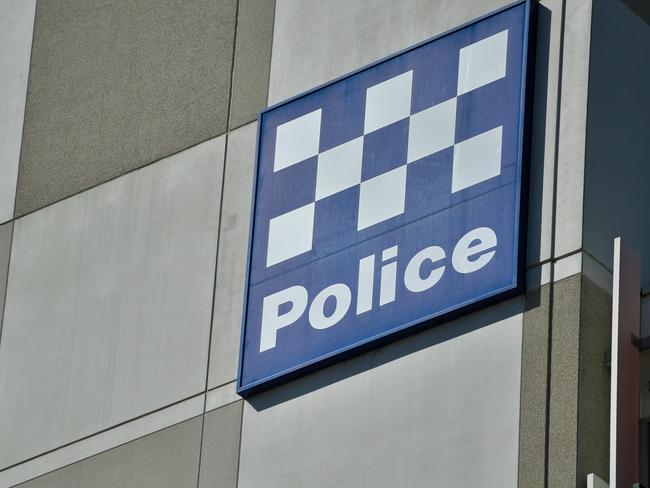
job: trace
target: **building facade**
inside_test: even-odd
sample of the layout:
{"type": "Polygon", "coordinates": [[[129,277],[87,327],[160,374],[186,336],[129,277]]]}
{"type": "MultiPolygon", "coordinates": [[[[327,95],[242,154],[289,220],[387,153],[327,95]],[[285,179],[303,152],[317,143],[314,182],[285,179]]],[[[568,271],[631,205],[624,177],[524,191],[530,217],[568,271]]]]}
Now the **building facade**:
{"type": "MultiPolygon", "coordinates": [[[[236,393],[259,111],[510,4],[501,0],[109,0],[0,0],[0,298],[3,312],[0,327],[0,487],[278,487],[585,487],[590,472],[607,481],[609,474],[610,372],[606,359],[611,344],[613,240],[620,235],[642,255],[641,291],[650,293],[650,194],[645,187],[650,178],[650,9],[644,0],[541,0],[537,6],[525,236],[525,292],[244,398],[236,393]]],[[[648,485],[647,421],[650,416],[650,361],[642,353],[640,375],[641,481],[648,485]]],[[[650,299],[642,298],[641,335],[650,336],[650,299]]]]}

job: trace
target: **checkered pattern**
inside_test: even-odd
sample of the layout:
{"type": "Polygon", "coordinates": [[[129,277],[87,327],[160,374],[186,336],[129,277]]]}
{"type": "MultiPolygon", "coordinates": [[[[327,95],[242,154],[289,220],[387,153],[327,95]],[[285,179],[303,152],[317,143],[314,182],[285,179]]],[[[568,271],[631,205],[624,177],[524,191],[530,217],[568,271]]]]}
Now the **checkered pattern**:
{"type": "Polygon", "coordinates": [[[449,148],[453,148],[453,163],[450,194],[464,190],[499,175],[501,171],[501,152],[503,127],[499,126],[465,140],[456,141],[457,97],[504,77],[506,73],[508,31],[505,30],[461,49],[459,55],[457,96],[415,113],[411,112],[412,102],[413,70],[405,72],[368,88],[366,93],[363,135],[320,153],[321,120],[322,109],[312,111],[277,127],[273,169],[274,173],[297,164],[303,164],[309,158],[317,157],[314,201],[270,219],[268,238],[266,267],[272,266],[312,250],[316,203],[353,187],[359,187],[357,222],[358,232],[405,213],[407,176],[412,163],[449,148]],[[390,155],[396,163],[387,168],[374,169],[364,156],[364,146],[377,137],[389,140],[386,151],[400,147],[399,137],[407,138],[406,155],[390,155]]]}

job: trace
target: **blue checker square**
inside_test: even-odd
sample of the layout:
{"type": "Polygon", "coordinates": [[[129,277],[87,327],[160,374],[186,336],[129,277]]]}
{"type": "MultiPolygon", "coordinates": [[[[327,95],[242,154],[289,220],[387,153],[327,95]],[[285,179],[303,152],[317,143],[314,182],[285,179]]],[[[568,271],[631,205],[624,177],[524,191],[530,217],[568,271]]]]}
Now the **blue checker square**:
{"type": "Polygon", "coordinates": [[[400,121],[396,122],[365,135],[363,142],[362,181],[364,181],[406,164],[408,143],[409,118],[405,118],[400,121]]]}
{"type": "Polygon", "coordinates": [[[531,2],[524,0],[268,109],[260,113],[255,184],[237,391],[244,396],[407,333],[441,322],[452,315],[522,291],[523,232],[521,228],[529,112],[527,71],[531,2]]]}

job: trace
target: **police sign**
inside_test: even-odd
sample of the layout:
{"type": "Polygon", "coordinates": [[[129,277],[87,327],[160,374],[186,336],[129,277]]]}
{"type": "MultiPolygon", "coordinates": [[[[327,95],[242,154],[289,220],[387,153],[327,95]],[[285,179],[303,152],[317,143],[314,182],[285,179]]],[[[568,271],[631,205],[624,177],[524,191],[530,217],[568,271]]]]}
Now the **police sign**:
{"type": "Polygon", "coordinates": [[[237,391],[245,394],[402,332],[446,318],[451,313],[520,288],[520,236],[525,90],[529,5],[521,2],[263,112],[260,116],[256,183],[237,391]]]}

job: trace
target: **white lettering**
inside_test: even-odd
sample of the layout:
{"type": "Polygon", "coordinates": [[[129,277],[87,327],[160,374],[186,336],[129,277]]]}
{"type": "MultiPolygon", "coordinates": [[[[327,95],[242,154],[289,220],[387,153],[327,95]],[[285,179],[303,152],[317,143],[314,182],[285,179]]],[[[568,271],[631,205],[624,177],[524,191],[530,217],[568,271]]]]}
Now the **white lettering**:
{"type": "Polygon", "coordinates": [[[308,294],[306,289],[301,286],[293,286],[275,293],[264,298],[263,305],[260,345],[260,352],[276,347],[276,342],[277,330],[293,323],[301,316],[306,308],[308,300],[308,294]],[[283,314],[279,314],[280,306],[287,303],[291,303],[291,309],[283,314]]]}
{"type": "MultiPolygon", "coordinates": [[[[380,306],[393,302],[395,300],[397,275],[397,262],[393,262],[382,266],[380,280],[380,293],[379,302],[380,306]]],[[[393,247],[386,249],[382,252],[382,261],[386,261],[393,258],[397,257],[398,250],[398,246],[393,246],[393,247]]]]}
{"type": "Polygon", "coordinates": [[[464,235],[458,242],[455,247],[452,256],[452,263],[454,268],[457,272],[465,274],[474,272],[487,265],[494,255],[496,251],[491,249],[495,248],[497,244],[497,237],[493,230],[487,227],[481,227],[473,230],[464,235]],[[478,255],[479,256],[471,261],[470,258],[478,255]]]}
{"type": "Polygon", "coordinates": [[[420,251],[413,256],[406,267],[404,278],[404,284],[409,291],[416,292],[422,292],[436,285],[443,275],[445,269],[444,265],[438,267],[434,267],[425,278],[421,278],[421,268],[424,261],[430,261],[433,265],[442,260],[446,257],[444,250],[438,246],[430,246],[420,251]]]}
{"type": "MultiPolygon", "coordinates": [[[[309,297],[305,287],[296,285],[263,298],[263,305],[260,344],[260,352],[276,347],[277,331],[299,320],[307,308],[309,297]]],[[[475,272],[486,266],[496,254],[497,236],[490,227],[479,227],[468,232],[460,238],[454,247],[451,257],[451,263],[455,271],[462,274],[467,274],[475,272]]],[[[441,246],[429,246],[421,250],[411,257],[404,270],[403,282],[406,290],[416,293],[425,291],[435,286],[442,278],[446,270],[447,253],[441,246]]],[[[321,290],[314,298],[309,307],[308,320],[313,329],[326,329],[340,322],[348,312],[352,301],[352,293],[350,287],[343,283],[335,283],[321,290]],[[325,310],[328,299],[335,301],[332,313],[326,317],[325,310]]],[[[382,251],[379,284],[379,306],[394,302],[396,298],[398,263],[398,246],[392,246],[382,251]]],[[[356,316],[373,310],[374,281],[376,254],[360,258],[358,272],[356,304],[356,316]]]]}
{"type": "Polygon", "coordinates": [[[309,314],[309,321],[311,326],[316,329],[326,329],[338,323],[345,315],[350,307],[351,299],[351,292],[349,287],[341,283],[337,283],[329,286],[322,290],[314,299],[310,307],[309,314]],[[330,297],[336,298],[336,304],[334,312],[329,317],[325,315],[324,308],[326,300],[330,297]]]}
{"type": "Polygon", "coordinates": [[[371,255],[361,259],[359,263],[357,298],[356,314],[359,315],[372,309],[374,274],[375,256],[371,255]]]}

